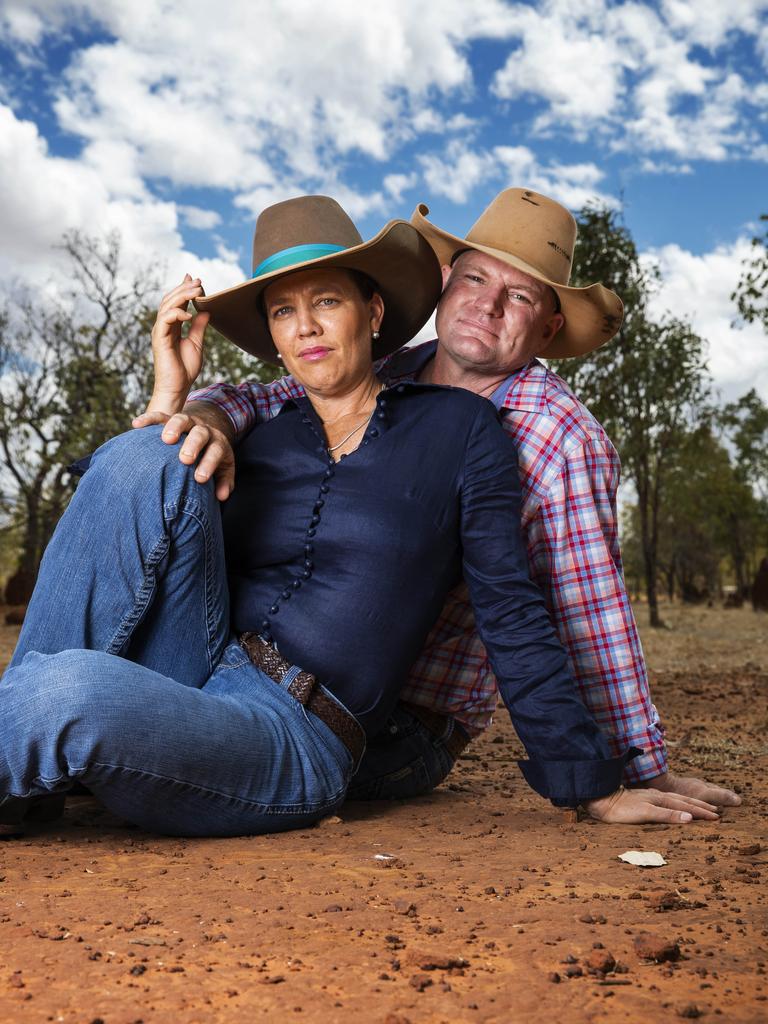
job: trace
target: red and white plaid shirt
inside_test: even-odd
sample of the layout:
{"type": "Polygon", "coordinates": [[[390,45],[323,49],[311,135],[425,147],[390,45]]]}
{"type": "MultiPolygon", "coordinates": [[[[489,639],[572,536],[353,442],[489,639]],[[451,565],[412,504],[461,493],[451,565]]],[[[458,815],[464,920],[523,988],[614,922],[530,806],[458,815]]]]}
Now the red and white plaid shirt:
{"type": "MultiPolygon", "coordinates": [[[[616,498],[620,473],[619,458],[603,429],[560,378],[535,360],[506,380],[492,398],[517,449],[522,490],[522,528],[526,541],[531,574],[543,593],[583,699],[610,742],[613,755],[621,755],[631,744],[645,751],[624,769],[628,783],[651,778],[667,770],[663,728],[650,696],[646,669],[637,629],[624,584],[617,527],[616,498]]],[[[401,694],[402,699],[454,717],[473,735],[489,727],[498,699],[496,683],[484,648],[475,630],[474,617],[465,585],[453,590],[401,694]]],[[[290,376],[267,384],[215,385],[192,394],[189,399],[214,402],[228,414],[239,437],[257,421],[274,417],[287,399],[303,395],[303,390],[290,376]]],[[[396,352],[378,371],[390,383],[416,376],[434,354],[435,342],[396,352]]]]}

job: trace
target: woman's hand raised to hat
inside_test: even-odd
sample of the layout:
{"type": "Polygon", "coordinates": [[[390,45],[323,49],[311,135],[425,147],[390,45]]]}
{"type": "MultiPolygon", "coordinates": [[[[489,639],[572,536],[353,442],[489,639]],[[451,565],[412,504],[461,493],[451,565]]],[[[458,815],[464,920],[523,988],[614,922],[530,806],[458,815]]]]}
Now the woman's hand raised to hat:
{"type": "Polygon", "coordinates": [[[202,367],[204,331],[209,319],[209,313],[192,313],[187,310],[191,301],[205,294],[200,280],[186,274],[182,283],[165,295],[161,301],[151,335],[155,377],[152,397],[147,407],[146,413],[159,412],[173,414],[181,411],[191,388],[202,367]],[[182,337],[182,326],[186,323],[190,326],[186,337],[182,337]]]}

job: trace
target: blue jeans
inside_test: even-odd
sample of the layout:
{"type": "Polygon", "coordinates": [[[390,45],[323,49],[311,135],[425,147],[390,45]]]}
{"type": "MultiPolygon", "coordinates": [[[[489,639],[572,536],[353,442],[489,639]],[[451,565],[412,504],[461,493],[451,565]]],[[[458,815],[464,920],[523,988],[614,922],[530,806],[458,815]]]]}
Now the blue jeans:
{"type": "Polygon", "coordinates": [[[77,780],[85,785],[111,810],[144,828],[171,834],[221,836],[269,832],[306,826],[341,806],[354,768],[349,750],[324,722],[303,708],[286,690],[255,668],[229,634],[229,610],[220,514],[211,484],[199,485],[178,458],[178,447],[162,443],[158,427],[123,434],[98,449],[48,547],[16,650],[0,686],[0,799],[66,791],[77,780]]]}
{"type": "Polygon", "coordinates": [[[407,705],[398,704],[389,717],[384,729],[369,741],[365,754],[347,792],[348,800],[407,799],[428,794],[445,779],[455,764],[455,759],[445,746],[453,731],[460,728],[452,719],[445,719],[445,730],[440,736],[430,732],[422,722],[409,711],[407,705]]]}

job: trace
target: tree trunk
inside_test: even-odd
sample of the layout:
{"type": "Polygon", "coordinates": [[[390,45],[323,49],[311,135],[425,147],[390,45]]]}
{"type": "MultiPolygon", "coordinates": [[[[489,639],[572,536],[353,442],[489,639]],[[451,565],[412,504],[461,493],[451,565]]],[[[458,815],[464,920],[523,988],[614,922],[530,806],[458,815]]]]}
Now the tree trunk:
{"type": "Polygon", "coordinates": [[[730,515],[731,555],[735,571],[737,594],[742,599],[748,596],[748,590],[746,572],[746,558],[742,542],[739,522],[736,515],[730,515]]]}
{"type": "Polygon", "coordinates": [[[645,583],[649,612],[649,623],[652,628],[663,628],[664,624],[659,616],[657,591],[658,583],[657,554],[657,509],[649,501],[647,481],[643,481],[643,487],[637,486],[638,493],[641,530],[641,540],[643,559],[645,583]]]}
{"type": "Polygon", "coordinates": [[[15,571],[6,588],[6,600],[11,604],[27,604],[31,596],[37,577],[41,557],[40,538],[42,526],[39,496],[35,494],[26,496],[26,514],[20,554],[15,571]]]}
{"type": "Polygon", "coordinates": [[[672,603],[674,599],[676,576],[676,558],[673,556],[668,567],[664,571],[664,575],[666,579],[666,587],[668,600],[672,603]]]}

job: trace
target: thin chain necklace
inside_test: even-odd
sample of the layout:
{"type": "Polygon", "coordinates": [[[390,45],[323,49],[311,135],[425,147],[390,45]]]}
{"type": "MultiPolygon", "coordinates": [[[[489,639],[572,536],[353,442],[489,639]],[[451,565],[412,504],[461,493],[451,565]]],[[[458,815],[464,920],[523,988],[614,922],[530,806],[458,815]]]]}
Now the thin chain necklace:
{"type": "Polygon", "coordinates": [[[338,443],[336,445],[327,447],[327,450],[329,454],[341,447],[353,436],[367,424],[370,419],[370,414],[363,422],[356,427],[338,443]]]}
{"type": "MultiPolygon", "coordinates": [[[[331,454],[340,448],[369,422],[372,415],[371,411],[364,420],[339,442],[333,446],[327,446],[326,451],[331,454]]],[[[384,384],[379,384],[375,398],[379,395],[384,388],[384,384]]]]}

